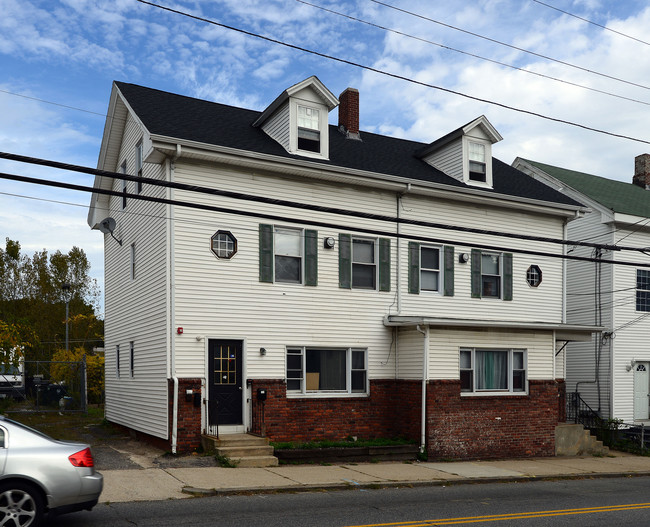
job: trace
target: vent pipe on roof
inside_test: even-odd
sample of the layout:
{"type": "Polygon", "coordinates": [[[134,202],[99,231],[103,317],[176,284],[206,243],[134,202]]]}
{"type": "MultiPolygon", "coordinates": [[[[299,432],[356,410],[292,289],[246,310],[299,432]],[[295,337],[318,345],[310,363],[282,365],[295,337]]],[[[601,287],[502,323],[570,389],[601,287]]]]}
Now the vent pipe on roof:
{"type": "Polygon", "coordinates": [[[650,189],[650,154],[646,153],[635,157],[635,172],[633,178],[633,183],[645,189],[650,189]]]}
{"type": "Polygon", "coordinates": [[[359,127],[359,91],[354,88],[348,88],[343,91],[339,97],[339,130],[346,135],[346,138],[360,140],[359,127]]]}

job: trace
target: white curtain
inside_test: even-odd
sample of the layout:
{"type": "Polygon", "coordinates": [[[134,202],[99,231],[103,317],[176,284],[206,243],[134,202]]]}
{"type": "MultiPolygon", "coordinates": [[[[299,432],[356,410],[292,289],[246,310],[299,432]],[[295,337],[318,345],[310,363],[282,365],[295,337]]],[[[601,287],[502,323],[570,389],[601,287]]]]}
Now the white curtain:
{"type": "Polygon", "coordinates": [[[508,351],[479,351],[478,349],[475,353],[476,365],[475,369],[477,390],[508,390],[508,351]]]}

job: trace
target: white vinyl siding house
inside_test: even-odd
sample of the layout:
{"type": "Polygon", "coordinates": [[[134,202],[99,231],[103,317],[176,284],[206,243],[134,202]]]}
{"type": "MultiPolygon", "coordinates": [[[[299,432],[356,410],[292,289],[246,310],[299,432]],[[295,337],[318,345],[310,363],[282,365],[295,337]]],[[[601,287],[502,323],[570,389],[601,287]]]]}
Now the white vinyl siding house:
{"type": "MultiPolygon", "coordinates": [[[[410,434],[434,455],[444,455],[438,446],[463,430],[424,429],[417,433],[427,411],[434,420],[442,408],[422,404],[422,393],[431,398],[447,390],[465,413],[447,422],[460,423],[472,411],[461,391],[461,350],[507,350],[513,357],[510,371],[523,385],[495,395],[491,403],[512,426],[518,426],[541,405],[554,407],[546,418],[539,455],[551,454],[561,374],[556,353],[567,330],[590,336],[591,325],[567,327],[564,320],[563,289],[565,267],[553,243],[528,237],[563,238],[566,220],[583,207],[542,185],[531,184],[527,194],[518,194],[520,173],[491,157],[486,166],[501,186],[498,190],[459,184],[449,172],[463,170],[463,147],[445,172],[420,160],[447,148],[361,133],[348,134],[326,124],[328,113],[339,101],[314,76],[285,90],[264,112],[254,112],[116,82],[111,98],[111,111],[125,120],[107,120],[99,167],[116,172],[123,161],[135,168],[138,145],[142,144],[142,194],[171,202],[142,201],[131,195],[124,211],[119,196],[93,195],[88,221],[93,228],[110,216],[115,222],[114,236],[105,235],[106,279],[106,418],[168,443],[172,451],[197,447],[201,434],[259,432],[259,389],[268,394],[265,431],[270,438],[293,439],[307,434],[358,435],[352,427],[385,435],[410,434]],[[201,115],[209,123],[228,117],[229,130],[205,130],[179,122],[179,137],[169,138],[157,130],[155,117],[171,105],[179,105],[179,115],[201,115]],[[475,295],[472,254],[496,254],[499,295],[475,295]],[[535,265],[544,276],[538,287],[529,287],[526,274],[535,265]],[[321,411],[332,411],[327,429],[316,425],[321,411]],[[408,417],[396,412],[396,401],[407,401],[408,417]],[[112,348],[122,349],[119,378],[112,348]],[[130,257],[131,246],[137,250],[134,280],[130,257]],[[354,412],[358,420],[336,419],[354,412]],[[299,149],[300,138],[315,142],[299,149]],[[300,136],[304,128],[319,135],[300,136]]],[[[490,145],[501,138],[483,116],[458,130],[454,144],[461,144],[467,134],[481,132],[490,145]]],[[[487,420],[491,441],[505,441],[515,454],[522,447],[508,437],[510,425],[498,429],[487,420]]],[[[97,177],[96,187],[121,190],[120,178],[97,177]]],[[[472,455],[471,448],[453,455],[472,455]]]]}

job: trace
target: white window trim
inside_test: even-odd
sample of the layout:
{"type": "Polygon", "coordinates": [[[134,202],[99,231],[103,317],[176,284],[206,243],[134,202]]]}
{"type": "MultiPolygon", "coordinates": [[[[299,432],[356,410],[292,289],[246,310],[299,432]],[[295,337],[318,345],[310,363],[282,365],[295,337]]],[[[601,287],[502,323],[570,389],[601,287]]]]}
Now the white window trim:
{"type": "Polygon", "coordinates": [[[290,102],[290,153],[296,154],[305,157],[309,157],[321,159],[329,159],[328,114],[328,110],[326,106],[314,102],[292,98],[290,102]],[[320,152],[307,151],[298,149],[298,106],[319,110],[320,152]]]}
{"type": "Polygon", "coordinates": [[[304,285],[305,281],[305,241],[304,243],[305,235],[303,228],[287,227],[279,225],[273,225],[273,283],[276,283],[286,285],[304,285]],[[276,249],[275,236],[277,230],[295,231],[299,233],[300,265],[300,281],[285,281],[276,279],[276,249]]]}
{"type": "Polygon", "coordinates": [[[648,269],[637,269],[635,279],[635,312],[642,313],[646,313],[650,312],[650,309],[639,309],[638,293],[643,292],[649,292],[650,294],[650,289],[645,289],[638,287],[638,280],[639,272],[644,272],[642,271],[648,272],[648,269]]]}
{"type": "Polygon", "coordinates": [[[379,239],[375,238],[358,236],[351,236],[350,245],[350,288],[353,289],[371,291],[379,291],[379,239]],[[374,263],[373,263],[375,270],[374,282],[375,286],[374,288],[370,288],[354,286],[354,267],[355,263],[362,265],[370,266],[370,264],[366,264],[363,262],[355,262],[354,257],[354,240],[361,241],[371,241],[374,245],[374,263]]]}
{"type": "MultiPolygon", "coordinates": [[[[444,291],[444,282],[443,284],[444,276],[443,268],[444,260],[444,249],[442,246],[434,245],[421,244],[419,248],[419,274],[420,272],[419,281],[420,293],[429,294],[442,295],[444,291]],[[423,268],[422,263],[422,248],[437,249],[438,251],[438,290],[422,289],[422,272],[423,268]]],[[[425,271],[433,271],[432,269],[426,268],[425,271]]]]}
{"type": "Polygon", "coordinates": [[[288,398],[348,398],[369,397],[368,349],[356,347],[318,346],[286,346],[285,351],[285,382],[288,380],[286,376],[287,366],[287,356],[289,350],[300,350],[302,358],[302,372],[301,387],[300,391],[287,389],[286,394],[288,398]],[[306,391],[306,356],[307,350],[346,350],[346,390],[326,391],[306,391]],[[352,392],[352,351],[362,351],[364,354],[364,363],[366,375],[366,382],[365,391],[361,392],[352,392]]]}
{"type": "Polygon", "coordinates": [[[467,136],[463,136],[462,140],[463,162],[463,182],[468,185],[486,188],[493,188],[492,156],[491,148],[492,143],[488,140],[467,136]],[[483,145],[485,150],[486,180],[485,182],[470,180],[469,167],[469,159],[470,143],[474,143],[483,145]]]}
{"type": "Polygon", "coordinates": [[[504,270],[503,253],[487,251],[481,251],[481,268],[480,272],[481,278],[481,298],[484,299],[503,300],[504,294],[503,295],[504,281],[504,270]],[[499,288],[498,295],[491,295],[493,296],[483,294],[483,275],[488,276],[499,276],[499,288]],[[497,275],[488,274],[483,272],[483,263],[482,261],[483,257],[488,255],[493,255],[498,256],[499,260],[498,264],[499,268],[499,274],[497,275]]]}
{"type": "Polygon", "coordinates": [[[508,358],[508,376],[509,390],[485,390],[477,391],[473,389],[472,391],[461,391],[461,397],[514,396],[529,396],[529,379],[528,356],[528,350],[524,348],[508,348],[460,347],[458,354],[458,370],[460,379],[460,355],[462,351],[471,351],[472,376],[473,384],[475,383],[475,351],[491,351],[498,352],[505,351],[509,353],[508,358]],[[513,391],[513,353],[522,351],[524,364],[525,380],[525,387],[523,391],[513,391]]]}

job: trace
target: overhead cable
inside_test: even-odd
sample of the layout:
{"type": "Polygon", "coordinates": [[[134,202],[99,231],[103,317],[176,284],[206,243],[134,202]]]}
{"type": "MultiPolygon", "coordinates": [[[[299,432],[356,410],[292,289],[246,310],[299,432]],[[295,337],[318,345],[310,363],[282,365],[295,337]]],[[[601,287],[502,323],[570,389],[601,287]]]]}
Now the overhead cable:
{"type": "Polygon", "coordinates": [[[362,69],[417,85],[460,96],[468,99],[547,120],[575,127],[610,136],[633,141],[650,145],[650,141],[621,134],[610,132],[574,122],[548,116],[531,111],[511,106],[487,99],[482,98],[428,83],[359,63],[292,44],[273,38],[265,36],[185,12],[144,0],[137,0],[138,2],[176,14],[207,23],[283,46],[362,69]]]}
{"type": "Polygon", "coordinates": [[[298,2],[324,11],[339,16],[389,32],[458,53],[522,72],[583,89],[628,101],[650,106],[650,102],[643,101],[609,92],[540,73],[527,69],[519,67],[472,53],[445,45],[391,28],[387,27],[343,13],[303,0],[295,0],[298,2]]]}

